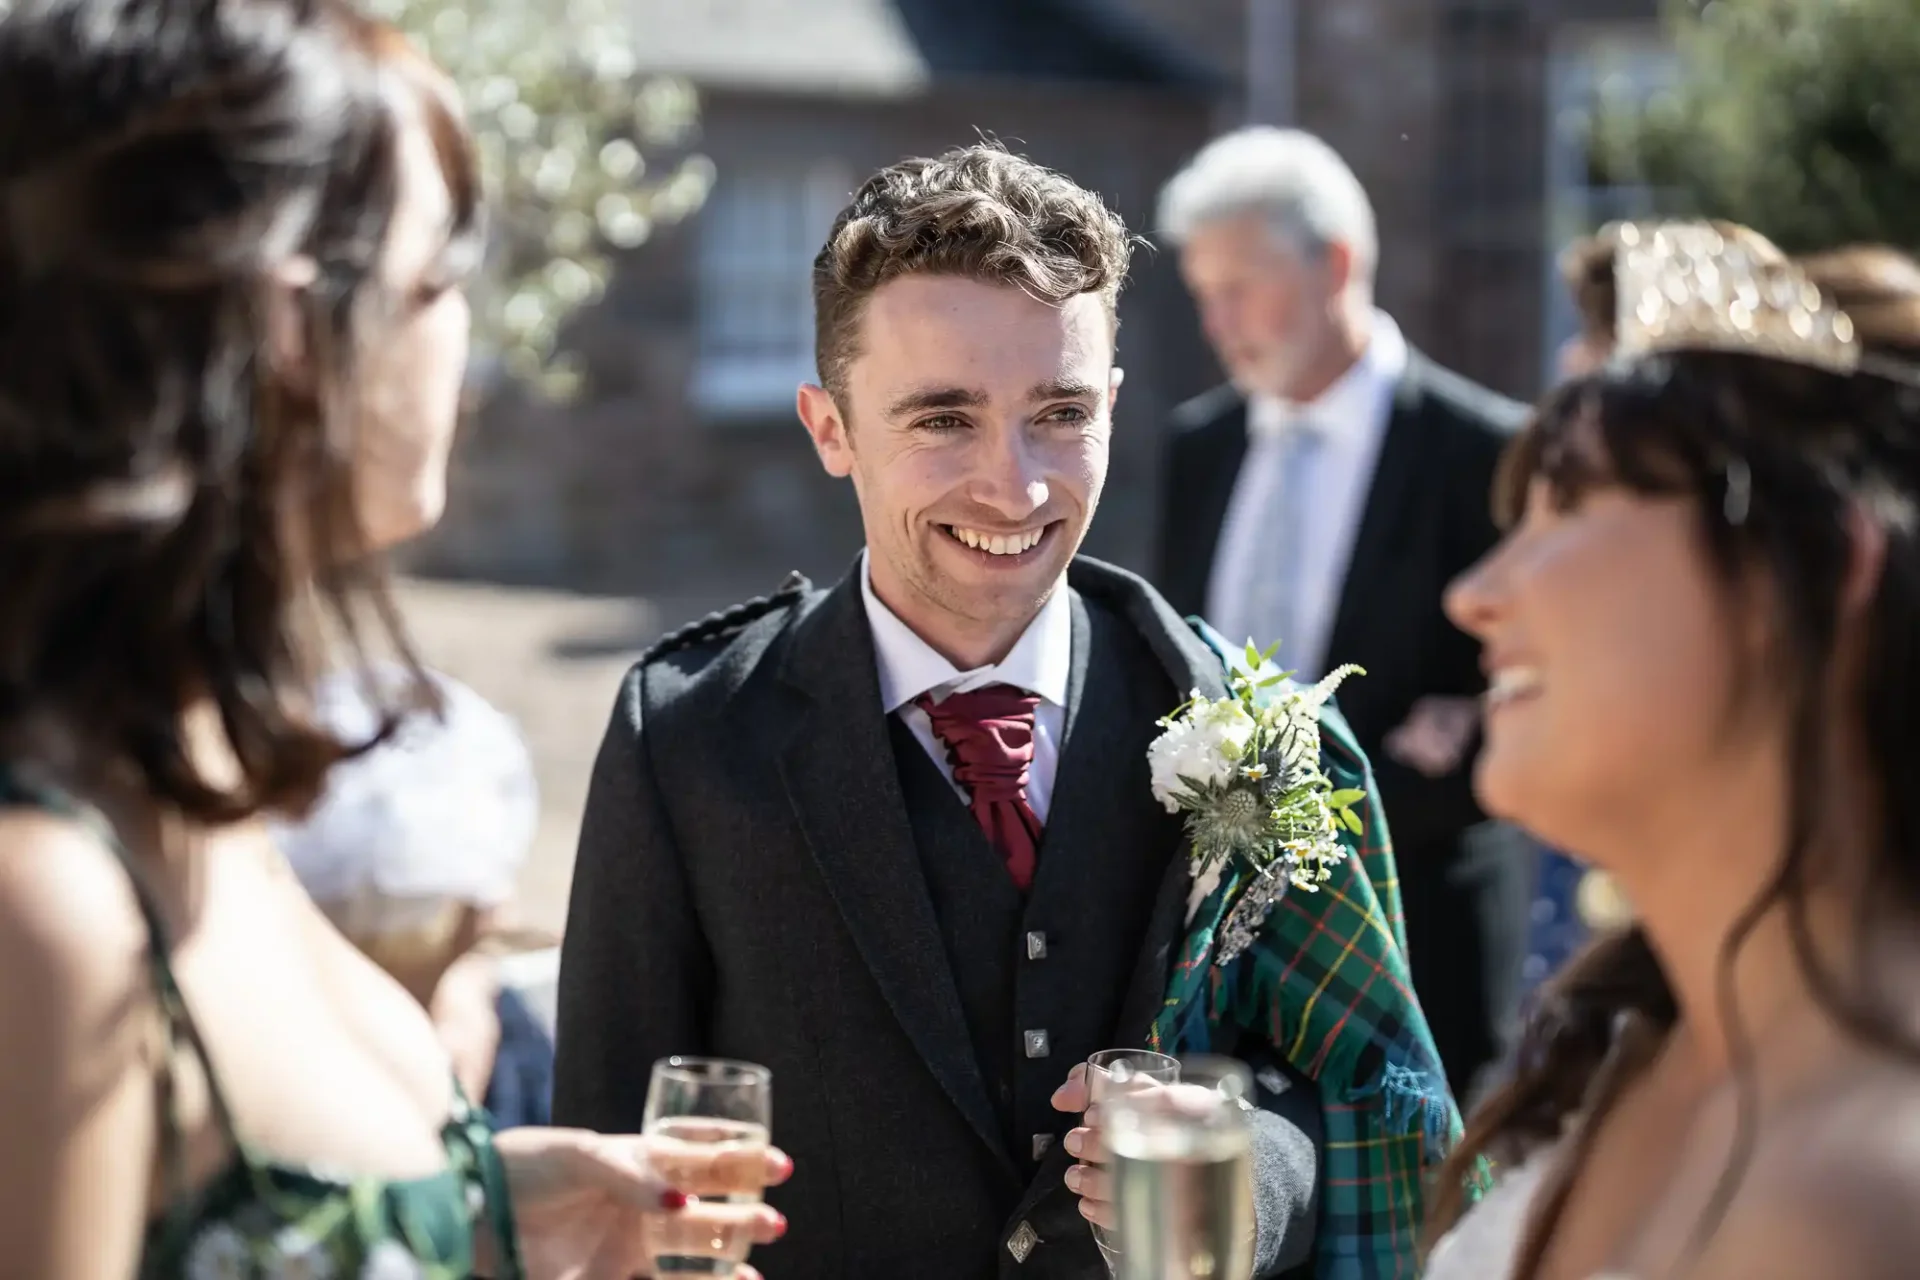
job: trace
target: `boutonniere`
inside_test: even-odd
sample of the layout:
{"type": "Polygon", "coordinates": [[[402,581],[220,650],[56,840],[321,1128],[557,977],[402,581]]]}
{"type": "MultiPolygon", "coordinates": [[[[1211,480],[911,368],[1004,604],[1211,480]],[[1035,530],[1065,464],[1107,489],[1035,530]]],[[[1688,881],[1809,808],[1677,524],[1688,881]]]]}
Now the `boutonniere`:
{"type": "Polygon", "coordinates": [[[1230,660],[1229,697],[1208,700],[1195,689],[1190,700],[1158,722],[1163,731],[1148,749],[1152,791],[1169,813],[1185,813],[1193,879],[1187,914],[1188,923],[1230,871],[1245,870],[1245,888],[1222,929],[1215,963],[1225,965],[1250,943],[1273,906],[1290,886],[1312,893],[1332,876],[1332,866],[1347,857],[1339,828],[1359,833],[1363,824],[1351,807],[1365,796],[1361,790],[1336,790],[1322,769],[1318,712],[1347,676],[1365,673],[1358,666],[1344,665],[1313,686],[1302,688],[1271,662],[1278,645],[1262,653],[1249,644],[1243,657],[1230,660]]]}

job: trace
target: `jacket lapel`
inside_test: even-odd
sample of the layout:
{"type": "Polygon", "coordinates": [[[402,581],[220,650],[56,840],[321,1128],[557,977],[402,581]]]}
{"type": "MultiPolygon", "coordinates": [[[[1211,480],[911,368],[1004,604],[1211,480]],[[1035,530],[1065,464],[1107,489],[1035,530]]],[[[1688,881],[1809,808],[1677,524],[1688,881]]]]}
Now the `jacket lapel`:
{"type": "MultiPolygon", "coordinates": [[[[1133,762],[1118,758],[1116,753],[1136,749],[1140,735],[1141,700],[1137,692],[1124,686],[1129,674],[1113,655],[1096,651],[1095,627],[1084,598],[1076,591],[1071,596],[1073,645],[1066,724],[1052,806],[1042,845],[1039,875],[1045,877],[1080,874],[1103,865],[1114,852],[1141,838],[1142,809],[1152,803],[1145,795],[1116,795],[1116,786],[1133,762]]],[[[1143,942],[1141,954],[1122,1000],[1115,1029],[1122,1043],[1130,1043],[1152,1015],[1140,1016],[1141,1005],[1156,1000],[1165,975],[1150,972],[1168,933],[1163,902],[1170,896],[1183,901],[1187,875],[1185,859],[1175,856],[1169,862],[1143,942]]],[[[1082,898],[1098,892],[1097,886],[1075,885],[1069,890],[1082,898]]],[[[1172,709],[1154,708],[1152,716],[1172,709]]],[[[1048,887],[1043,879],[1036,892],[1048,887]]]]}
{"type": "Polygon", "coordinates": [[[1393,406],[1338,601],[1333,626],[1325,652],[1330,655],[1353,655],[1379,593],[1368,591],[1368,584],[1380,581],[1396,548],[1402,545],[1405,522],[1418,508],[1414,501],[1422,466],[1422,355],[1410,351],[1408,367],[1395,388],[1393,406]]]}
{"type": "Polygon", "coordinates": [[[779,677],[805,701],[781,753],[780,774],[805,839],[865,961],[894,1015],[946,1093],[1010,1173],[1012,1168],[986,1088],[976,1065],[957,987],[948,965],[932,902],[920,869],[879,693],[876,659],[856,574],[843,581],[797,623],[779,677]]]}
{"type": "Polygon", "coordinates": [[[1191,882],[1187,850],[1183,839],[1163,877],[1148,924],[1141,951],[1123,1001],[1117,1025],[1127,1047],[1147,1047],[1150,1031],[1165,1001],[1176,950],[1184,935],[1184,910],[1191,882]]]}
{"type": "MultiPolygon", "coordinates": [[[[1076,561],[1069,579],[1078,590],[1097,597],[1140,634],[1169,678],[1176,704],[1195,689],[1208,699],[1225,696],[1225,683],[1219,658],[1165,602],[1134,576],[1085,559],[1076,561]]],[[[1076,598],[1074,695],[1050,835],[1058,828],[1062,838],[1101,839],[1102,822],[1125,812],[1100,796],[1097,786],[1103,763],[1093,745],[1117,735],[1114,727],[1101,725],[1102,705],[1124,701],[1101,692],[1098,672],[1087,678],[1091,633],[1084,604],[1076,598]],[[1073,709],[1084,704],[1085,714],[1073,709]]],[[[1125,1044],[1143,1045],[1165,999],[1174,954],[1184,934],[1186,900],[1191,882],[1185,839],[1180,837],[1161,881],[1136,963],[1120,1008],[1117,1029],[1125,1044]]],[[[1171,704],[1154,712],[1156,716],[1173,711],[1171,704]]]]}

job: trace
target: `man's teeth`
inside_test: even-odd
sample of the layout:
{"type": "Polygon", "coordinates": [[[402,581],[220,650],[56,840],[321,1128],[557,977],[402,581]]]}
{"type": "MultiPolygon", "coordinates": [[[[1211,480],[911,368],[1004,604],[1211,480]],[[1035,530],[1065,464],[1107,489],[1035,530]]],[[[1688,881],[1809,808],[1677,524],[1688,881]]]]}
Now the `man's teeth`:
{"type": "Polygon", "coordinates": [[[1499,703],[1537,692],[1541,685],[1540,675],[1537,669],[1529,667],[1510,667],[1497,670],[1490,676],[1486,699],[1492,703],[1499,703]]]}
{"type": "Polygon", "coordinates": [[[949,532],[959,541],[972,548],[985,551],[994,555],[1019,555],[1031,549],[1045,536],[1045,527],[1011,535],[990,534],[958,526],[948,526],[949,532]]]}

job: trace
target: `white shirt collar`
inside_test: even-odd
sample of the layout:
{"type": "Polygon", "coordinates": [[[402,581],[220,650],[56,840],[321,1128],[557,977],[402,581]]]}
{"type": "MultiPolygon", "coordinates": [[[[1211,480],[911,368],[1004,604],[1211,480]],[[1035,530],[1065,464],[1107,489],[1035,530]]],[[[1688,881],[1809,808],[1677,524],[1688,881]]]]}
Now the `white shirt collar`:
{"type": "Polygon", "coordinates": [[[1408,345],[1395,321],[1383,311],[1374,309],[1367,345],[1360,358],[1316,400],[1301,405],[1263,394],[1250,396],[1248,422],[1250,433],[1257,437],[1278,435],[1295,422],[1305,423],[1324,438],[1337,439],[1364,432],[1372,421],[1380,389],[1397,384],[1405,372],[1409,357],[1408,345]]]}
{"type": "Polygon", "coordinates": [[[875,646],[883,711],[890,714],[928,692],[948,693],[998,683],[1015,685],[1059,707],[1065,708],[1070,674],[1072,633],[1071,613],[1064,583],[1054,592],[1002,662],[963,672],[932,648],[883,603],[873,591],[867,554],[863,552],[860,567],[862,596],[875,646]]]}

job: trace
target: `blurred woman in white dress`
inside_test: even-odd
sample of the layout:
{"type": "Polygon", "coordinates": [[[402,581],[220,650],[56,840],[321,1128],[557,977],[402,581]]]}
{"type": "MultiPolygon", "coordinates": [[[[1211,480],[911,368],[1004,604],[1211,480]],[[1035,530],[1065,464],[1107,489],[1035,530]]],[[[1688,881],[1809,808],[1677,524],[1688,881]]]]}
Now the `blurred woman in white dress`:
{"type": "Polygon", "coordinates": [[[1850,318],[1760,237],[1694,223],[1625,228],[1615,267],[1622,304],[1614,354],[1604,367],[1556,392],[1512,451],[1499,491],[1507,539],[1449,592],[1449,615],[1484,643],[1490,690],[1476,785],[1485,808],[1614,876],[1636,911],[1634,925],[1595,944],[1550,985],[1509,1084],[1480,1109],[1454,1158],[1457,1173],[1482,1154],[1495,1160],[1496,1188],[1465,1215],[1458,1195],[1436,1206],[1429,1280],[1586,1280],[1599,1275],[1698,1280],[1877,1280],[1914,1274],[1920,1245],[1920,821],[1920,374],[1892,355],[1920,340],[1920,293],[1850,318]]]}
{"type": "MultiPolygon", "coordinates": [[[[439,672],[427,672],[441,702],[438,713],[409,716],[388,738],[330,771],[321,799],[303,819],[276,824],[275,837],[304,888],[339,930],[428,1009],[467,1095],[480,1100],[501,1128],[550,1123],[553,1058],[549,992],[514,982],[511,972],[537,972],[542,961],[557,975],[557,937],[539,951],[509,945],[528,936],[513,926],[516,886],[538,830],[539,798],[532,757],[515,723],[470,687],[439,672]]],[[[373,742],[381,730],[384,700],[366,696],[369,682],[387,699],[404,689],[412,674],[396,663],[367,672],[339,671],[322,681],[315,698],[316,719],[345,742],[373,742]]]]}

